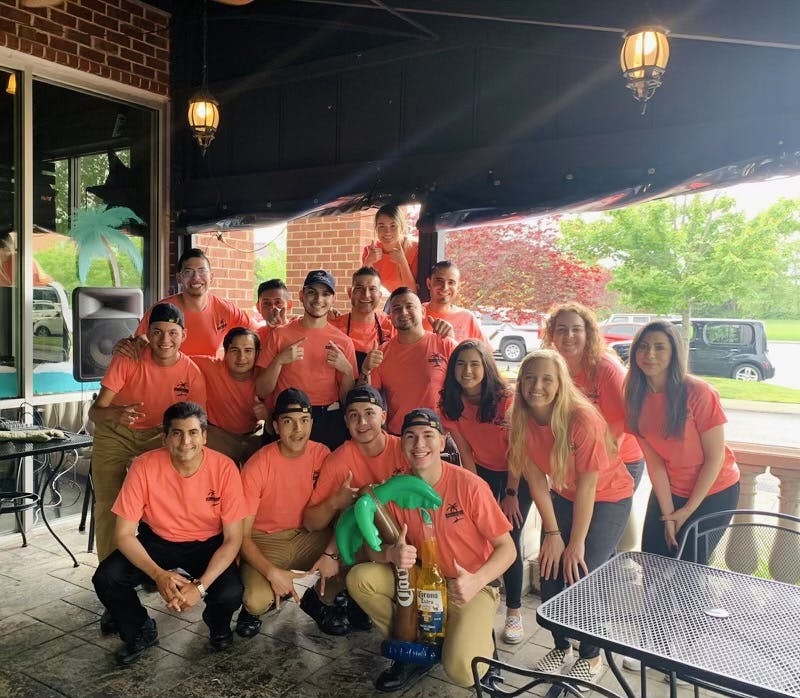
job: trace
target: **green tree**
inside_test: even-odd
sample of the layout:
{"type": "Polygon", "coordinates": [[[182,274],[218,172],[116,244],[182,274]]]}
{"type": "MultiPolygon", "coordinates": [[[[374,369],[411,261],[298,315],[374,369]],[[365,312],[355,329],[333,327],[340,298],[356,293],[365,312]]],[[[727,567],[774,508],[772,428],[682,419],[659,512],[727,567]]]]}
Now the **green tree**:
{"type": "Polygon", "coordinates": [[[284,230],[276,239],[271,242],[263,254],[255,257],[254,264],[254,275],[255,281],[254,296],[259,284],[264,281],[275,278],[286,279],[287,264],[286,253],[286,234],[284,230]]]}
{"type": "Polygon", "coordinates": [[[665,314],[676,313],[682,314],[684,331],[688,331],[690,316],[703,307],[724,306],[739,309],[757,303],[767,289],[779,283],[788,273],[789,261],[785,255],[786,245],[798,228],[798,202],[782,200],[749,222],[735,207],[735,200],[726,196],[711,197],[695,195],[648,203],[606,213],[600,221],[562,220],[561,229],[566,247],[580,259],[593,264],[602,261],[611,267],[613,279],[609,285],[631,309],[665,314]]]}

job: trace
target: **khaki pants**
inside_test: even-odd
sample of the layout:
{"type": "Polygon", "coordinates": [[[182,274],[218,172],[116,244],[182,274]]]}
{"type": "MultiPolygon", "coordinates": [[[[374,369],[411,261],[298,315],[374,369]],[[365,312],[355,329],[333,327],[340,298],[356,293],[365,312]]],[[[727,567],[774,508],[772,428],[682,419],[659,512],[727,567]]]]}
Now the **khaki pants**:
{"type": "MultiPolygon", "coordinates": [[[[283,569],[291,569],[308,570],[320,557],[331,537],[330,529],[312,532],[302,529],[293,529],[269,534],[253,529],[252,539],[262,554],[275,565],[283,569]]],[[[271,584],[253,567],[243,560],[240,567],[244,590],[243,604],[246,610],[253,615],[261,615],[269,609],[276,599],[271,584]]]]}
{"type": "Polygon", "coordinates": [[[207,447],[228,456],[241,469],[243,465],[261,446],[261,435],[246,434],[242,435],[231,433],[209,423],[207,430],[207,447]]]}
{"type": "Polygon", "coordinates": [[[116,549],[114,538],[116,515],[110,511],[120,490],[131,460],[142,453],[162,446],[162,427],[155,427],[147,429],[132,429],[113,423],[100,423],[95,426],[91,466],[95,498],[94,517],[98,559],[102,561],[116,549]]]}
{"type": "MultiPolygon", "coordinates": [[[[460,686],[469,687],[474,685],[471,668],[471,661],[475,656],[492,657],[494,646],[492,633],[495,616],[499,603],[499,588],[486,586],[464,607],[449,602],[447,614],[445,636],[442,650],[442,665],[449,678],[460,686]]],[[[371,618],[384,637],[388,637],[394,610],[395,577],[391,565],[371,562],[356,565],[347,576],[347,587],[351,596],[371,618]]]]}

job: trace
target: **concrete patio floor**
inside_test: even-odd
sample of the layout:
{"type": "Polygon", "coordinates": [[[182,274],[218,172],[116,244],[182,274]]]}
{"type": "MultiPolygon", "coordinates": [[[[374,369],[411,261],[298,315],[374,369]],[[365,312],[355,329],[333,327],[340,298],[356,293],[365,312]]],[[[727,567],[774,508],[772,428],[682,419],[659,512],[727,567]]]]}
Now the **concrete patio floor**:
{"type": "MultiPolygon", "coordinates": [[[[182,614],[166,611],[158,593],[141,595],[158,625],[161,645],[150,649],[135,666],[118,670],[112,653],[120,645],[117,637],[102,637],[98,627],[102,609],[90,582],[98,559],[86,551],[86,535],[77,532],[77,518],[56,524],[58,532],[80,561],[77,569],[47,531],[38,529],[30,535],[28,548],[22,548],[19,534],[0,537],[0,582],[4,586],[0,608],[0,696],[10,698],[101,697],[140,698],[159,696],[211,698],[292,696],[320,698],[377,696],[372,680],[389,662],[378,654],[380,638],[377,632],[357,632],[340,639],[321,634],[314,623],[293,603],[285,603],[280,610],[266,616],[259,635],[246,641],[236,636],[233,650],[215,654],[208,649],[206,627],[200,617],[201,607],[182,614]]],[[[528,668],[552,646],[549,632],[537,626],[535,618],[538,596],[525,596],[522,609],[526,633],[524,642],[515,646],[499,643],[500,660],[528,668]]],[[[416,684],[398,695],[406,697],[462,697],[475,693],[451,684],[438,666],[416,684]]],[[[659,673],[649,679],[648,696],[665,698],[669,692],[659,673]]],[[[621,693],[611,672],[605,669],[599,682],[621,693]]],[[[495,623],[498,638],[502,632],[504,612],[501,608],[495,623]]],[[[632,684],[638,689],[638,674],[627,672],[632,684]]],[[[691,689],[679,688],[679,694],[688,698],[691,689]]]]}

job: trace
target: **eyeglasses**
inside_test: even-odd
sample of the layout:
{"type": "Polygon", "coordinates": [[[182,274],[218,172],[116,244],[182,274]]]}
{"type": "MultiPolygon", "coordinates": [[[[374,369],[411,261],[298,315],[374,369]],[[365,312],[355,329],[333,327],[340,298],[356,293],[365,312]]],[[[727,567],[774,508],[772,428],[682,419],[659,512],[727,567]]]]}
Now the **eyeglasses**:
{"type": "Polygon", "coordinates": [[[194,276],[201,277],[205,277],[209,276],[210,272],[209,268],[204,267],[202,268],[188,268],[181,270],[180,275],[184,278],[190,278],[194,276]]]}

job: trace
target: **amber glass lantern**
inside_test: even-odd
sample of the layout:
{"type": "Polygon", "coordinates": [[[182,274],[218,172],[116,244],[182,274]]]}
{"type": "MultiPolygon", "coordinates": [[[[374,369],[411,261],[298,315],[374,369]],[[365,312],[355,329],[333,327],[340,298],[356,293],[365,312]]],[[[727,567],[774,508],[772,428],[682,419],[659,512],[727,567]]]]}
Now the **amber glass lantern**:
{"type": "Polygon", "coordinates": [[[624,37],[623,45],[620,54],[620,63],[623,75],[627,81],[627,86],[632,92],[635,99],[643,104],[642,114],[645,113],[647,103],[661,84],[661,78],[667,66],[670,51],[666,28],[649,26],[627,32],[624,37]]]}

